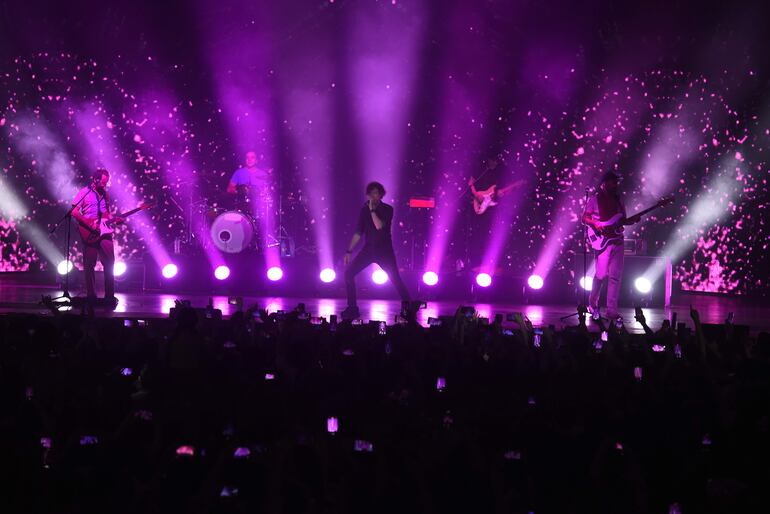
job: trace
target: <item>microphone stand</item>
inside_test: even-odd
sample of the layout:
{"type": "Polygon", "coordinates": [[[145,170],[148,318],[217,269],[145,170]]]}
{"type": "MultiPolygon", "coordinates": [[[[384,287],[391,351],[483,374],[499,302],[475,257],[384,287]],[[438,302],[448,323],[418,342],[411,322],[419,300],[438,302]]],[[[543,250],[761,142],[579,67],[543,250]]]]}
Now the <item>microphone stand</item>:
{"type": "MultiPolygon", "coordinates": [[[[576,312],[560,318],[560,321],[564,321],[572,317],[587,313],[587,290],[585,286],[587,283],[586,279],[587,267],[587,257],[588,249],[587,240],[588,242],[587,226],[581,220],[583,255],[583,275],[582,273],[583,286],[580,285],[580,279],[578,279],[578,285],[582,290],[582,302],[578,307],[576,312]]],[[[585,187],[584,206],[584,214],[588,202],[590,191],[590,187],[585,187]]]]}
{"type": "MultiPolygon", "coordinates": [[[[71,227],[72,212],[83,202],[88,193],[85,194],[78,202],[71,206],[58,222],[54,226],[49,232],[50,234],[54,234],[62,223],[66,221],[65,253],[66,259],[66,270],[63,287],[63,291],[61,295],[50,299],[51,302],[65,299],[70,302],[72,298],[69,291],[69,284],[70,266],[71,262],[70,255],[71,227]]],[[[61,306],[67,305],[67,302],[60,302],[61,306]]],[[[89,186],[89,190],[93,191],[93,187],[89,186]]]]}

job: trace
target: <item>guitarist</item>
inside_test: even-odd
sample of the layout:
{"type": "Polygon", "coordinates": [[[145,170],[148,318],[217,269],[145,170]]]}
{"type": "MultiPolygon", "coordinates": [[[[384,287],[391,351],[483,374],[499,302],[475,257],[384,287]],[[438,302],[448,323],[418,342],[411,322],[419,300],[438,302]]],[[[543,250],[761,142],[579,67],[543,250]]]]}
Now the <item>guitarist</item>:
{"type": "Polygon", "coordinates": [[[101,261],[104,269],[105,289],[105,301],[115,304],[113,267],[115,262],[112,233],[100,234],[95,240],[87,241],[87,237],[92,230],[98,232],[102,220],[112,219],[116,223],[122,223],[123,219],[119,217],[113,217],[108,207],[109,196],[106,189],[110,176],[106,169],[97,169],[94,174],[90,185],[81,189],[76,196],[73,202],[72,215],[81,227],[87,230],[80,230],[84,249],[84,269],[87,297],[92,302],[96,299],[95,286],[95,267],[98,257],[101,261]]]}
{"type": "Polygon", "coordinates": [[[588,200],[582,218],[583,223],[606,235],[611,235],[610,241],[604,249],[598,252],[595,258],[596,266],[589,301],[589,311],[594,319],[601,317],[598,303],[604,283],[608,278],[607,305],[607,316],[611,319],[616,319],[620,317],[617,310],[624,259],[623,234],[623,226],[637,223],[640,219],[638,215],[627,219],[625,208],[618,193],[619,179],[617,175],[612,172],[608,172],[604,176],[595,195],[588,200]],[[609,219],[617,214],[621,214],[620,222],[616,226],[599,227],[597,221],[609,219]]]}
{"type": "MultiPolygon", "coordinates": [[[[499,188],[495,182],[488,189],[479,190],[475,187],[478,180],[471,176],[468,183],[471,190],[474,212],[481,216],[489,207],[496,206],[503,196],[510,193],[514,189],[523,185],[524,181],[520,180],[499,188]]],[[[495,171],[498,167],[498,161],[495,157],[487,160],[486,168],[482,174],[482,177],[488,173],[492,176],[495,176],[495,171]]],[[[490,178],[494,182],[496,178],[490,178]]]]}

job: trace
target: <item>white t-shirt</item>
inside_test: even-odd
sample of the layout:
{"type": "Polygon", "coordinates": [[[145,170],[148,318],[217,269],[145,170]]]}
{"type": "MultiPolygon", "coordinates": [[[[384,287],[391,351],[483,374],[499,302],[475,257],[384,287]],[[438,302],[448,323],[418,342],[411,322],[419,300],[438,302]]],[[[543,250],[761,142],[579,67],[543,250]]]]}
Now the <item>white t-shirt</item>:
{"type": "Polygon", "coordinates": [[[99,214],[101,211],[101,217],[104,217],[108,211],[108,207],[105,197],[90,187],[83,187],[78,193],[73,201],[73,206],[78,204],[78,208],[82,215],[88,218],[96,219],[100,218],[99,214]]]}

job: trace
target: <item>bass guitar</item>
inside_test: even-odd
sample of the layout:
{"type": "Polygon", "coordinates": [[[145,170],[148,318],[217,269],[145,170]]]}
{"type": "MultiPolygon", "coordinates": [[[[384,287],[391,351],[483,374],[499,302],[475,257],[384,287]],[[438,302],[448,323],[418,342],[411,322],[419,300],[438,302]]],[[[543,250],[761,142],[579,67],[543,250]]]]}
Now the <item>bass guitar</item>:
{"type": "Polygon", "coordinates": [[[674,200],[673,195],[662,199],[652,206],[637,213],[633,216],[624,218],[623,214],[619,213],[604,221],[600,220],[595,215],[594,220],[595,227],[587,224],[587,238],[591,246],[595,251],[599,252],[605,249],[609,244],[623,240],[623,227],[634,223],[628,223],[629,219],[638,218],[660,207],[671,204],[674,200]]]}
{"type": "MultiPolygon", "coordinates": [[[[113,233],[116,222],[115,218],[126,218],[143,210],[149,209],[154,204],[147,203],[143,203],[136,208],[108,219],[103,219],[95,228],[91,226],[78,221],[78,227],[81,238],[85,244],[96,244],[102,238],[113,233]]],[[[95,222],[95,218],[88,219],[89,223],[95,222]]]]}

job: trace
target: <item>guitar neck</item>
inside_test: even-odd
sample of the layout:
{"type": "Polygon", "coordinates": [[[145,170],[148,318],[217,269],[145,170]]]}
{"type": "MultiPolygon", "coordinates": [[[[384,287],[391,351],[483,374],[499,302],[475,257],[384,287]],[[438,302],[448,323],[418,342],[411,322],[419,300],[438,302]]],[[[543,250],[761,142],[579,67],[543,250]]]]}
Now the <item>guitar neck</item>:
{"type": "Polygon", "coordinates": [[[660,205],[656,204],[635,214],[631,217],[639,216],[640,217],[660,207],[660,205]]]}
{"type": "Polygon", "coordinates": [[[125,218],[130,216],[146,208],[147,207],[141,206],[126,212],[119,214],[119,217],[125,218]]]}

